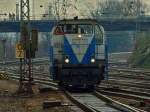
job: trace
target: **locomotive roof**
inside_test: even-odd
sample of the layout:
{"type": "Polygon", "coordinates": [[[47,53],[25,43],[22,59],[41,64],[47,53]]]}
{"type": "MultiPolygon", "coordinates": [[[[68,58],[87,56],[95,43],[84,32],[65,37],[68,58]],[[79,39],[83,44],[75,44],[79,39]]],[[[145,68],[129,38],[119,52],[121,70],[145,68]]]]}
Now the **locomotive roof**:
{"type": "Polygon", "coordinates": [[[92,19],[69,19],[65,20],[61,20],[57,23],[60,24],[98,24],[98,22],[96,20],[92,19]]]}

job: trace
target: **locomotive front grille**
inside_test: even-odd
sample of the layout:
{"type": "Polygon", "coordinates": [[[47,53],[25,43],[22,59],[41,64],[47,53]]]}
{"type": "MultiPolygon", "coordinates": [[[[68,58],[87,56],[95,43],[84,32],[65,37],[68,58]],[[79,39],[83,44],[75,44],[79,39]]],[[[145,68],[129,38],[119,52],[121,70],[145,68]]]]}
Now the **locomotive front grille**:
{"type": "Polygon", "coordinates": [[[65,65],[67,66],[63,66],[62,69],[62,80],[64,84],[69,85],[91,85],[98,84],[100,81],[102,76],[101,75],[101,71],[98,65],[65,65]]]}

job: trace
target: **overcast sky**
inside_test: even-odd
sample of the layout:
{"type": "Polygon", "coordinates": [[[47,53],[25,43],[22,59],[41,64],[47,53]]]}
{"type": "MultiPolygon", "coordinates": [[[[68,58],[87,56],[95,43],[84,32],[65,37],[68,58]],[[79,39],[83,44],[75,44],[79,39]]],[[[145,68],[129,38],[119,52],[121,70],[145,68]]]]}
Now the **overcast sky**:
{"type": "MultiPolygon", "coordinates": [[[[15,13],[16,9],[15,6],[16,8],[16,3],[20,3],[20,0],[0,0],[0,13],[15,13]]],[[[45,13],[45,11],[48,7],[49,2],[51,2],[54,0],[35,0],[35,15],[38,17],[45,13]],[[44,6],[41,8],[40,5],[44,6]]],[[[86,8],[86,4],[91,4],[91,8],[92,6],[93,8],[96,3],[96,0],[78,0],[77,4],[76,5],[78,9],[79,10],[83,11],[83,13],[86,8]]],[[[79,13],[74,10],[74,9],[70,9],[71,15],[75,15],[79,13]]],[[[32,14],[32,1],[34,0],[30,0],[31,4],[30,2],[31,8],[31,16],[32,14]]],[[[71,0],[73,1],[75,0],[71,0]]]]}
{"type": "MultiPolygon", "coordinates": [[[[13,13],[14,11],[14,14],[16,9],[15,8],[17,2],[18,4],[20,0],[0,0],[0,13],[10,13],[8,12],[13,13]]],[[[47,8],[50,1],[54,1],[52,0],[35,0],[35,14],[38,18],[41,14],[45,13],[45,9],[47,8]],[[40,5],[44,6],[42,7],[44,8],[40,8],[40,5]]],[[[97,0],[78,0],[77,4],[76,5],[79,11],[80,9],[81,11],[81,12],[87,13],[87,8],[88,4],[92,9],[93,6],[93,9],[95,5],[97,0]]],[[[80,14],[74,10],[76,9],[70,9],[71,11],[69,12],[73,13],[70,15],[72,15],[78,14],[76,15],[80,14]]],[[[150,0],[141,0],[143,2],[147,2],[145,3],[150,4],[150,0]]],[[[31,7],[32,5],[32,0],[30,0],[31,2],[31,7]]],[[[83,13],[81,14],[85,15],[83,13]]],[[[99,0],[101,1],[103,0],[99,0]]]]}

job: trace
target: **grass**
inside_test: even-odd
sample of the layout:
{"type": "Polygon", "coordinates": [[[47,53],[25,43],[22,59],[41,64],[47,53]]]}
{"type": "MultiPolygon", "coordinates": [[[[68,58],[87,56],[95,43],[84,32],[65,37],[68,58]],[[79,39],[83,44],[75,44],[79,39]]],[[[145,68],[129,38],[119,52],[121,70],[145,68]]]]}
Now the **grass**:
{"type": "Polygon", "coordinates": [[[131,65],[135,67],[150,68],[150,38],[149,34],[150,32],[146,31],[148,32],[143,32],[137,33],[137,39],[135,44],[135,48],[133,52],[133,54],[130,59],[130,61],[131,65]]]}

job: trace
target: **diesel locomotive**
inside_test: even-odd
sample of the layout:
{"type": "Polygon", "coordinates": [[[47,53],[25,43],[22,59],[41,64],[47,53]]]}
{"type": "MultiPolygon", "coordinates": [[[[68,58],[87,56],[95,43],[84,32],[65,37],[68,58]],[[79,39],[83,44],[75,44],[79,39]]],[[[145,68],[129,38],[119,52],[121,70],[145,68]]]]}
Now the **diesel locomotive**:
{"type": "Polygon", "coordinates": [[[51,77],[53,80],[58,82],[61,86],[85,88],[93,87],[98,84],[100,84],[101,80],[105,79],[106,74],[107,70],[107,56],[106,43],[106,39],[104,35],[104,31],[103,27],[99,25],[99,24],[96,20],[86,19],[72,19],[68,20],[63,20],[59,21],[55,27],[53,29],[51,33],[50,42],[50,73],[51,77]]]}

